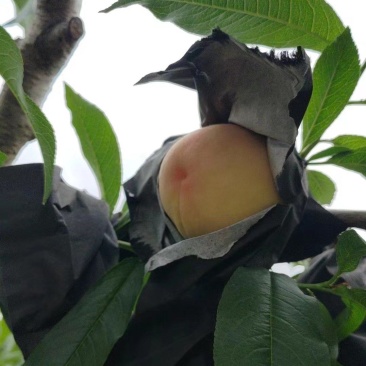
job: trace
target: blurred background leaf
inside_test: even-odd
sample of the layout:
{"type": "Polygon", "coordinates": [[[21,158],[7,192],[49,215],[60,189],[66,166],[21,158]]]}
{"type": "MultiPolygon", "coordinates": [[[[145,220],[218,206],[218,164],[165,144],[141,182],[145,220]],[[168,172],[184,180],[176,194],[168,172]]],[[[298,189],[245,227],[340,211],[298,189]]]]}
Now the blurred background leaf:
{"type": "Polygon", "coordinates": [[[0,166],[2,166],[5,162],[7,159],[7,155],[0,151],[0,166]]]}
{"type": "Polygon", "coordinates": [[[0,312],[0,366],[19,366],[23,364],[24,360],[21,352],[16,344],[13,336],[6,324],[0,312]]]}
{"type": "Polygon", "coordinates": [[[32,23],[36,14],[36,12],[37,0],[13,0],[16,10],[16,16],[5,24],[4,26],[8,26],[16,24],[19,24],[25,28],[23,29],[28,29],[32,23]]]}

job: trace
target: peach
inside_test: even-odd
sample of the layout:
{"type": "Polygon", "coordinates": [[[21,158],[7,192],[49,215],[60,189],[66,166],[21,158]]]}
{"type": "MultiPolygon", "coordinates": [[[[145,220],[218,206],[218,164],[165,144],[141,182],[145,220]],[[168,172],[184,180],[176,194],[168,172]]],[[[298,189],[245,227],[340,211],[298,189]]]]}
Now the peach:
{"type": "Polygon", "coordinates": [[[212,232],[236,223],[262,210],[280,202],[280,198],[276,189],[269,162],[266,145],[266,138],[240,126],[232,124],[217,124],[205,127],[191,133],[179,139],[168,152],[162,162],[158,178],[160,199],[165,212],[173,222],[183,237],[188,238],[198,236],[212,232]]]}

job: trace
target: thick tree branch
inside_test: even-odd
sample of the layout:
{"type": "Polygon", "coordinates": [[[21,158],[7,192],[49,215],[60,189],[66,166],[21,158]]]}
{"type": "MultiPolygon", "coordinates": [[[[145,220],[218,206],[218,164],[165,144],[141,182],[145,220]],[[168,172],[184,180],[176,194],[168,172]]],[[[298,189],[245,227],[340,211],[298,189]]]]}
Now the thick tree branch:
{"type": "Polygon", "coordinates": [[[348,226],[357,228],[364,229],[366,230],[366,211],[362,211],[340,210],[328,210],[328,211],[341,220],[348,226]]]}
{"type": "MultiPolygon", "coordinates": [[[[65,65],[76,46],[83,33],[83,26],[81,21],[78,17],[81,6],[81,0],[38,0],[36,17],[32,26],[27,33],[24,39],[20,41],[19,45],[24,61],[24,77],[23,86],[25,91],[38,105],[42,105],[52,85],[60,71],[65,65]]],[[[0,96],[0,150],[8,155],[7,165],[11,164],[18,152],[26,143],[35,137],[27,119],[9,89],[5,86],[0,96]]]]}

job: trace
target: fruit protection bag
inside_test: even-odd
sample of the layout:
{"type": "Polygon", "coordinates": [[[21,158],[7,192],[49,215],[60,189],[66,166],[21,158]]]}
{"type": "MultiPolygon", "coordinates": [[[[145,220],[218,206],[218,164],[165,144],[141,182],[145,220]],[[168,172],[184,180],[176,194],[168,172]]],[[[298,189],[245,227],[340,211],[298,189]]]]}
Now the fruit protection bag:
{"type": "MultiPolygon", "coordinates": [[[[161,207],[157,186],[160,165],[166,153],[176,141],[177,137],[170,138],[150,157],[133,178],[124,184],[132,222],[117,234],[124,240],[129,240],[138,256],[146,263],[146,270],[151,272],[149,281],[142,292],[133,317],[125,334],[113,349],[105,365],[174,366],[213,365],[212,350],[217,308],[224,286],[238,266],[269,267],[279,261],[294,261],[317,255],[346,228],[345,224],[330,214],[312,199],[308,192],[304,163],[295,150],[295,141],[300,123],[310,99],[312,84],[309,60],[303,49],[299,47],[293,55],[283,53],[279,56],[263,53],[238,42],[219,30],[215,30],[212,35],[195,43],[182,58],[164,71],[148,75],[139,82],[169,81],[198,91],[202,127],[217,123],[234,123],[265,136],[272,173],[282,202],[235,224],[212,233],[191,239],[183,239],[161,207]]],[[[104,203],[68,186],[62,181],[59,168],[55,170],[53,192],[46,204],[42,207],[43,167],[39,164],[0,168],[0,303],[5,318],[26,357],[43,337],[100,277],[126,254],[117,248],[117,240],[104,203]]]]}
{"type": "Polygon", "coordinates": [[[270,268],[276,262],[295,261],[317,255],[345,229],[346,225],[322,208],[309,194],[306,178],[304,162],[296,151],[295,141],[301,121],[310,99],[312,88],[312,80],[309,58],[300,46],[293,54],[282,53],[277,57],[274,52],[267,54],[238,42],[217,28],[210,36],[195,43],[180,60],[172,64],[164,71],[149,74],[140,80],[138,84],[154,81],[167,81],[197,90],[202,127],[217,123],[234,123],[267,137],[267,148],[272,172],[282,202],[233,225],[209,234],[189,239],[183,239],[162,209],[159,199],[157,182],[160,165],[166,153],[176,141],[176,137],[170,138],[145,163],[133,178],[124,184],[131,220],[128,230],[124,233],[141,259],[146,262],[146,270],[151,272],[149,281],[142,292],[135,314],[124,336],[114,349],[107,365],[172,366],[213,365],[212,349],[217,307],[223,288],[238,266],[270,268]]]}
{"type": "Polygon", "coordinates": [[[118,263],[119,253],[116,236],[109,218],[109,210],[107,204],[69,186],[61,180],[61,168],[55,167],[52,193],[46,203],[42,206],[43,184],[43,164],[28,164],[0,168],[0,306],[5,319],[25,357],[29,355],[34,348],[47,333],[111,267],[118,263]]]}

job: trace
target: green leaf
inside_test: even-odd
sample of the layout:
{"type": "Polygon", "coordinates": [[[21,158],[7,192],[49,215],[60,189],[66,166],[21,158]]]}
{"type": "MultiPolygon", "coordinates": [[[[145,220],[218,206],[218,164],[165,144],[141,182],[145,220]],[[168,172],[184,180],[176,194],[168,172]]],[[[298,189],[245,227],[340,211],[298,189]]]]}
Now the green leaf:
{"type": "Polygon", "coordinates": [[[357,135],[341,135],[332,140],[333,144],[338,147],[342,147],[347,148],[351,150],[356,150],[364,148],[366,149],[366,137],[357,135]]]}
{"type": "Polygon", "coordinates": [[[124,231],[125,229],[126,231],[126,226],[131,222],[129,208],[127,202],[128,201],[125,201],[120,214],[119,215],[117,222],[114,227],[114,229],[116,232],[118,237],[119,237],[119,233],[124,231]]]}
{"type": "Polygon", "coordinates": [[[73,91],[70,86],[65,85],[67,104],[72,114],[72,123],[78,135],[84,155],[92,168],[94,173],[97,178],[103,199],[108,203],[112,212],[118,198],[122,183],[122,173],[120,153],[117,139],[109,122],[104,113],[95,106],[84,99],[73,91]]]}
{"type": "Polygon", "coordinates": [[[18,12],[20,10],[23,8],[27,5],[27,3],[34,1],[32,0],[13,0],[14,3],[18,12]]]}
{"type": "Polygon", "coordinates": [[[334,197],[336,189],[335,185],[329,177],[322,173],[317,171],[307,170],[307,175],[309,186],[310,191],[315,200],[322,204],[330,204],[334,197]]]}
{"type": "Polygon", "coordinates": [[[314,87],[312,97],[308,108],[304,117],[303,126],[303,151],[305,151],[317,143],[323,134],[344,108],[349,100],[357,84],[360,74],[360,68],[357,48],[353,41],[349,28],[347,28],[337,39],[337,40],[324,50],[315,67],[313,75],[314,87]]]}
{"type": "Polygon", "coordinates": [[[346,338],[351,334],[356,331],[365,320],[366,312],[366,308],[363,306],[353,301],[350,301],[347,297],[341,298],[346,306],[346,308],[336,317],[335,321],[337,329],[337,337],[340,342],[346,338]]]}
{"type": "Polygon", "coordinates": [[[6,324],[0,312],[0,365],[8,366],[12,365],[13,366],[19,366],[23,364],[24,360],[21,352],[16,344],[13,336],[6,324]]]}
{"type": "Polygon", "coordinates": [[[366,309],[366,291],[362,289],[351,289],[346,286],[339,286],[333,289],[333,291],[336,295],[341,296],[342,300],[346,306],[346,309],[339,314],[335,321],[337,326],[337,331],[340,342],[342,340],[358,329],[361,324],[365,321],[366,309]]]}
{"type": "Polygon", "coordinates": [[[43,203],[45,203],[52,190],[52,185],[56,145],[54,133],[51,125],[38,106],[25,94],[22,86],[23,78],[23,62],[20,52],[15,43],[4,29],[0,26],[0,75],[1,75],[19,103],[23,111],[27,116],[37,138],[41,149],[44,161],[44,184],[43,203]]]}
{"type": "Polygon", "coordinates": [[[4,79],[7,84],[17,99],[21,100],[22,104],[26,104],[24,93],[22,86],[23,78],[23,62],[21,54],[15,43],[11,38],[7,32],[0,26],[0,74],[4,79]]]}
{"type": "Polygon", "coordinates": [[[328,148],[313,155],[308,159],[307,159],[309,162],[331,156],[335,155],[339,153],[345,152],[349,152],[350,150],[349,148],[340,146],[335,146],[328,148]]]}
{"type": "Polygon", "coordinates": [[[23,26],[25,30],[28,30],[34,20],[36,14],[37,0],[13,0],[15,4],[16,10],[16,17],[8,22],[3,26],[11,26],[9,25],[19,24],[23,26]]]}
{"type": "Polygon", "coordinates": [[[137,259],[130,258],[123,261],[107,273],[92,290],[88,292],[72,310],[50,331],[36,348],[27,360],[24,366],[38,366],[47,364],[47,366],[102,366],[116,341],[123,335],[128,324],[135,303],[141,289],[144,271],[143,266],[137,259]]]}
{"type": "Polygon", "coordinates": [[[228,1],[214,0],[119,0],[103,12],[108,12],[114,9],[131,5],[138,4],[147,8],[158,18],[165,21],[170,21],[190,32],[202,35],[209,35],[213,28],[219,27],[233,37],[242,42],[249,43],[261,44],[273,47],[295,47],[299,45],[321,51],[333,41],[344,29],[340,20],[331,7],[323,0],[304,1],[300,0],[283,0],[279,2],[274,0],[228,1]]]}
{"type": "Polygon", "coordinates": [[[7,159],[7,155],[0,151],[0,166],[1,166],[5,163],[7,159]]]}
{"type": "Polygon", "coordinates": [[[216,366],[238,365],[244,366],[263,365],[279,366],[288,365],[306,365],[320,366],[334,364],[337,354],[337,342],[334,323],[326,309],[318,300],[302,293],[295,281],[284,275],[274,273],[264,269],[252,268],[239,268],[234,274],[225,288],[218,309],[214,346],[214,357],[216,366]]]}
{"type": "Polygon", "coordinates": [[[336,255],[338,267],[337,275],[347,272],[353,272],[357,267],[361,259],[366,256],[366,242],[358,235],[356,231],[352,230],[347,230],[339,235],[337,240],[336,249],[336,255]]]}
{"type": "Polygon", "coordinates": [[[345,296],[351,300],[361,305],[366,309],[366,290],[360,289],[351,289],[344,287],[343,288],[343,292],[342,297],[346,297],[345,296]]]}
{"type": "Polygon", "coordinates": [[[335,165],[351,170],[358,172],[366,176],[366,148],[355,150],[348,153],[341,153],[334,156],[327,160],[326,163],[335,165]]]}

